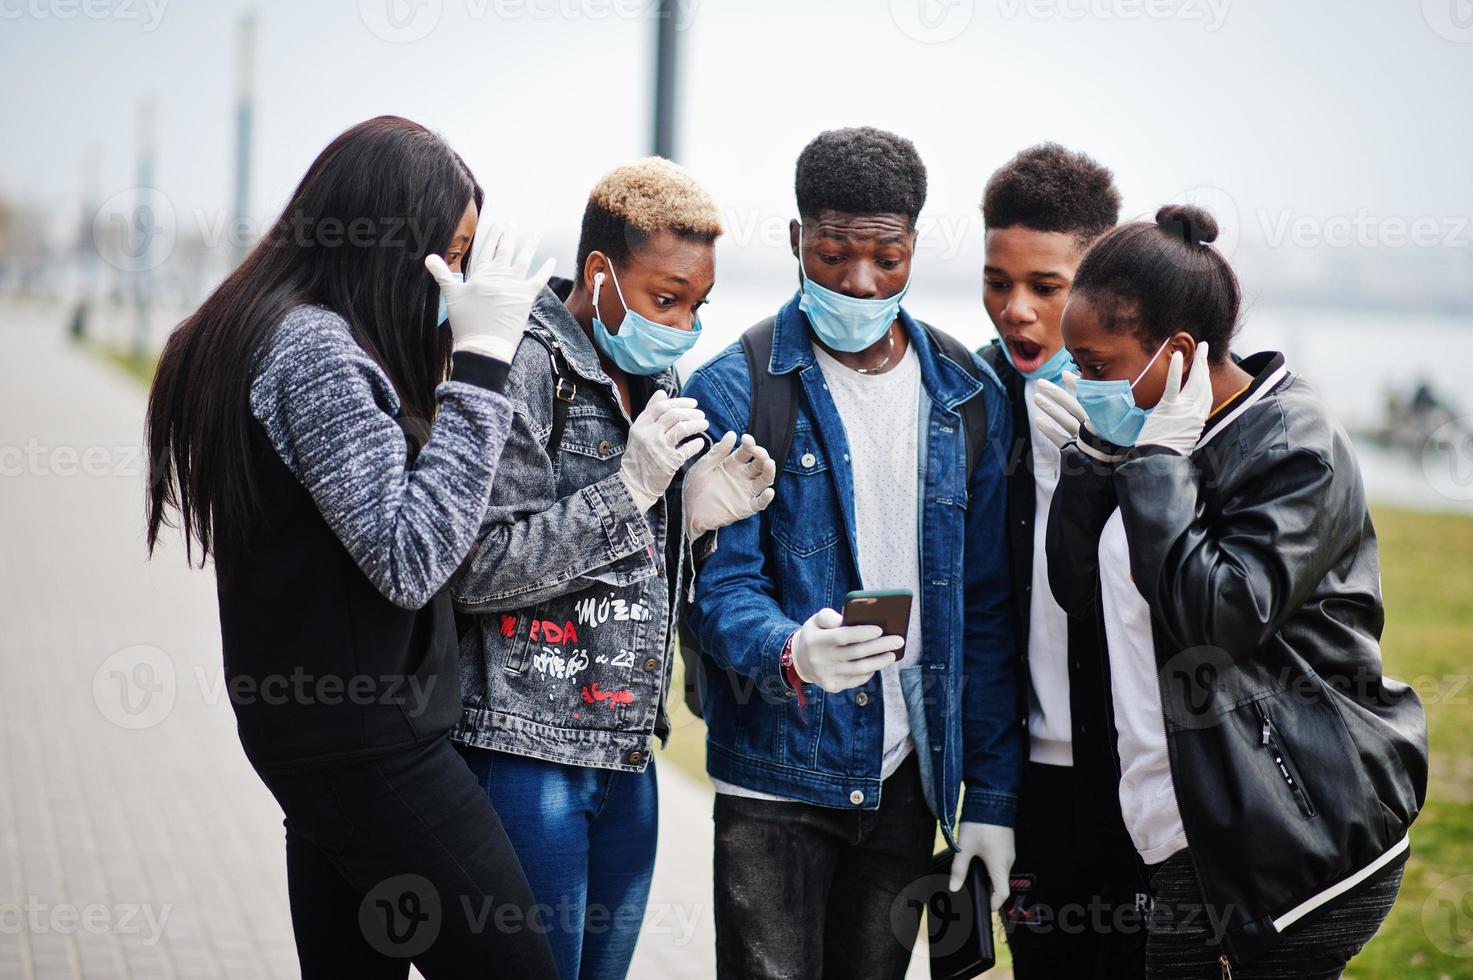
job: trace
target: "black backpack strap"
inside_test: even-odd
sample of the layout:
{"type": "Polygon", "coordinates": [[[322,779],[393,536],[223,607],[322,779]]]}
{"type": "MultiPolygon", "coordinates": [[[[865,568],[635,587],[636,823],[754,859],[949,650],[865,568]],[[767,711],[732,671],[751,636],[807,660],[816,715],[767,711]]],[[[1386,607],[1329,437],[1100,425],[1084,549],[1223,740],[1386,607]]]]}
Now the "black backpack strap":
{"type": "Polygon", "coordinates": [[[769,317],[746,331],[741,338],[750,376],[750,400],[748,430],[757,444],[765,448],[776,462],[780,476],[793,439],[798,413],[799,383],[795,373],[774,375],[769,372],[776,317],[769,317]]]}
{"type": "Polygon", "coordinates": [[[541,345],[548,353],[553,383],[552,424],[547,443],[548,455],[554,458],[560,445],[569,407],[576,397],[576,384],[568,367],[566,356],[559,340],[541,327],[530,327],[523,336],[529,337],[541,345]]]}
{"type": "MultiPolygon", "coordinates": [[[[985,400],[983,393],[979,392],[960,405],[965,435],[968,482],[985,449],[987,441],[988,421],[985,400]]],[[[984,376],[979,366],[975,364],[972,353],[959,340],[947,333],[922,322],[921,326],[925,329],[935,349],[955,362],[976,380],[982,381],[984,376]]]]}
{"type": "MultiPolygon", "coordinates": [[[[798,382],[794,374],[773,376],[768,370],[771,358],[775,317],[769,317],[746,331],[740,338],[750,375],[750,404],[747,431],[759,445],[767,449],[777,464],[779,477],[792,441],[797,418],[798,382]]],[[[708,670],[715,669],[706,664],[697,638],[682,616],[679,624],[680,646],[685,674],[685,703],[694,716],[703,717],[703,683],[708,670]]]]}

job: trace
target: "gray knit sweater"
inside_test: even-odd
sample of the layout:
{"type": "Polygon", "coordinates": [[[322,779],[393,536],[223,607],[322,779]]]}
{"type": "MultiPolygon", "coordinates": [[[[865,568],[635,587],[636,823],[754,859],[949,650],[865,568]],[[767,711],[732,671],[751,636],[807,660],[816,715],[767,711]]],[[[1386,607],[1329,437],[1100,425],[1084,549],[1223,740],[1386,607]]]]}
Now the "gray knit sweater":
{"type": "Polygon", "coordinates": [[[512,416],[510,403],[497,391],[505,377],[505,366],[482,355],[456,354],[453,376],[435,389],[440,408],[427,440],[411,464],[399,399],[385,373],[354,340],[345,319],[317,306],[298,306],[284,318],[255,367],[250,393],[251,408],[282,460],[311,495],[327,524],[375,587],[394,604],[411,610],[423,606],[443,587],[471,549],[477,535],[512,416]]]}

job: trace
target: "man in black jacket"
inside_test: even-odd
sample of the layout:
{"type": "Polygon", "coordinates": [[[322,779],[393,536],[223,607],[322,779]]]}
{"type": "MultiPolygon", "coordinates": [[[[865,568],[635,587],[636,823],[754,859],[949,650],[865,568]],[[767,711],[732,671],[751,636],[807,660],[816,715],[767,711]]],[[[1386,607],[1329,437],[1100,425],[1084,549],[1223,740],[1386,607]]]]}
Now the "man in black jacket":
{"type": "Polygon", "coordinates": [[[1051,143],[1024,150],[990,177],[982,204],[986,228],[985,307],[1000,337],[980,353],[1002,380],[1014,414],[1013,441],[1009,458],[1008,521],[1014,602],[1029,746],[1017,828],[1017,852],[1005,922],[1019,980],[1065,976],[1122,977],[1142,976],[1146,891],[1136,855],[1122,823],[1106,698],[1109,690],[1091,631],[1072,628],[1051,594],[1042,536],[1059,469],[1060,452],[1031,424],[1036,380],[1056,380],[1071,363],[1060,334],[1060,319],[1075,270],[1093,240],[1116,224],[1120,201],[1110,172],[1089,158],[1051,143]]]}

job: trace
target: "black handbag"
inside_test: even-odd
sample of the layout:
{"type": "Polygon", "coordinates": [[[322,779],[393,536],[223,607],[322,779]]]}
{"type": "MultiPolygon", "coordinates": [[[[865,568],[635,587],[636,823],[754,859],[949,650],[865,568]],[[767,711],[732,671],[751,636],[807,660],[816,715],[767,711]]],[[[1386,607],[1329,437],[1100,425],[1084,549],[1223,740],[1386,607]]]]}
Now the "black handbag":
{"type": "Polygon", "coordinates": [[[936,980],[971,980],[995,966],[995,951],[990,898],[990,879],[982,862],[975,858],[970,862],[962,889],[951,892],[948,886],[954,852],[948,849],[934,856],[930,881],[941,883],[938,891],[932,891],[926,903],[926,917],[931,979],[936,980]]]}

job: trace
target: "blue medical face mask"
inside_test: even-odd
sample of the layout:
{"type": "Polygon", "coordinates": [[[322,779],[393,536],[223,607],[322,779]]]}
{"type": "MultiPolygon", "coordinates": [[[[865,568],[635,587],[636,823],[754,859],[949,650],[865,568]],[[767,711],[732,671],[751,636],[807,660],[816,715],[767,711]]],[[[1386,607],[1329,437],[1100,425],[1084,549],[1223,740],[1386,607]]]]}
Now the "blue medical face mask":
{"type": "Polygon", "coordinates": [[[878,342],[898,315],[903,297],[908,291],[911,276],[896,295],[883,299],[866,299],[851,297],[826,288],[810,279],[803,268],[802,226],[800,222],[799,241],[800,274],[802,279],[802,294],[799,304],[820,340],[829,348],[849,353],[863,351],[878,342]]]}
{"type": "MultiPolygon", "coordinates": [[[[441,289],[439,299],[437,326],[443,326],[448,322],[449,316],[448,305],[443,291],[441,289]]],[[[456,272],[452,272],[451,275],[456,281],[464,283],[465,279],[463,273],[456,272]]]]}
{"type": "Polygon", "coordinates": [[[1076,397],[1097,433],[1109,442],[1122,447],[1133,446],[1151,410],[1141,408],[1134,402],[1133,389],[1170,342],[1167,337],[1134,381],[1114,380],[1103,381],[1079,379],[1076,384],[1076,397]]]}
{"type": "Polygon", "coordinates": [[[1066,348],[1062,346],[1042,364],[1030,371],[1018,370],[1009,346],[1004,339],[1001,343],[1006,360],[1025,378],[1031,380],[1047,380],[1053,383],[1058,383],[1065,370],[1078,370],[1066,348]]]}
{"type": "Polygon", "coordinates": [[[611,333],[599,318],[597,305],[603,277],[601,273],[596,275],[592,300],[594,309],[594,338],[599,350],[625,372],[637,375],[654,375],[671,368],[680,357],[694,346],[699,337],[701,326],[698,318],[689,332],[654,322],[629,308],[625,301],[613,265],[609,262],[609,270],[625,314],[618,326],[618,334],[611,333]]]}

